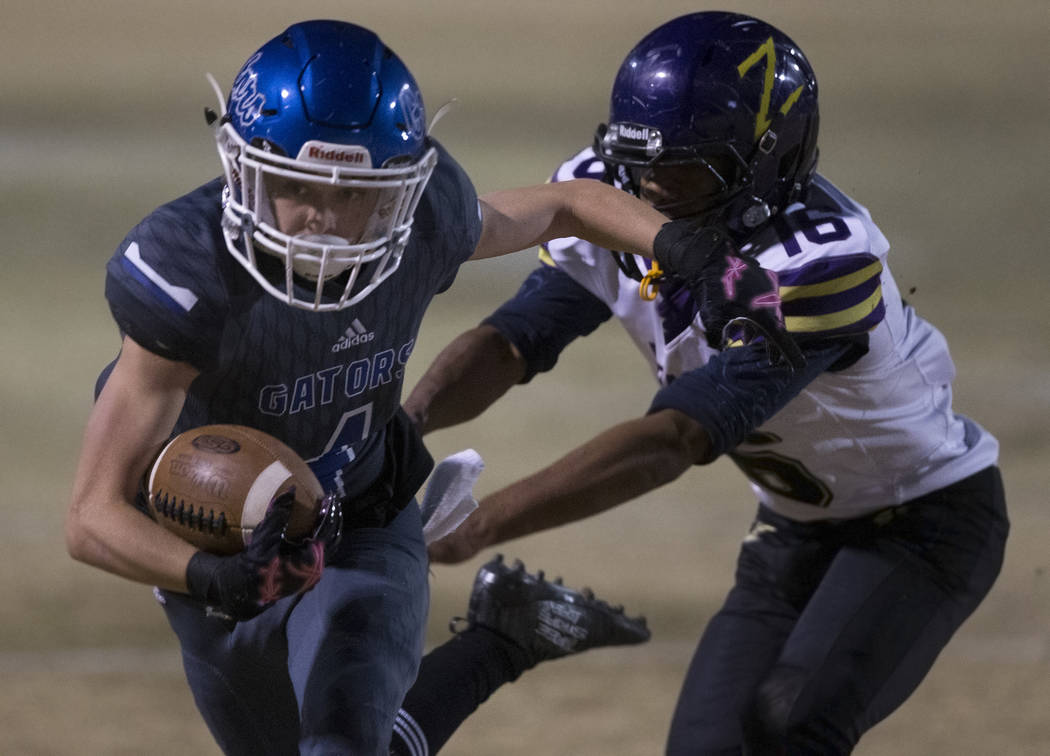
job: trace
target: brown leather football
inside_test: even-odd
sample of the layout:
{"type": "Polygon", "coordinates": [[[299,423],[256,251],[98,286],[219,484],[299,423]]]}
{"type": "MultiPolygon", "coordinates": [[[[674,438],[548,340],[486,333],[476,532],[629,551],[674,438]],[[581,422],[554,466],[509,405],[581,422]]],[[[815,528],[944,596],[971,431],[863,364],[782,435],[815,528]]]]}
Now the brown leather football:
{"type": "Polygon", "coordinates": [[[149,505],[154,518],[169,530],[203,550],[220,555],[233,554],[242,550],[253,528],[264,518],[271,500],[295,486],[295,501],[286,534],[290,540],[309,535],[314,525],[324,492],[317,478],[296,452],[274,437],[250,427],[224,424],[204,426],[186,431],[173,439],[161,450],[148,475],[149,505]]]}

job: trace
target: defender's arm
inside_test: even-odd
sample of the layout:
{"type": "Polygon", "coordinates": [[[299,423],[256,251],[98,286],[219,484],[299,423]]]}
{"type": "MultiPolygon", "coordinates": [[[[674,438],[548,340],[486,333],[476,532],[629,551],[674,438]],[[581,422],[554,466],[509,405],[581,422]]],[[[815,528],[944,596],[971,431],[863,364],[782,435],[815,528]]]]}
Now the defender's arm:
{"type": "Polygon", "coordinates": [[[684,374],[657,393],[647,415],[612,427],[572,451],[548,467],[484,498],[475,512],[453,534],[429,547],[432,560],[439,562],[459,562],[492,545],[595,515],[673,481],[692,465],[709,463],[731,448],[804,389],[807,384],[854,348],[850,341],[842,341],[810,346],[805,369],[797,372],[786,365],[770,365],[760,344],[727,350],[701,368],[684,374]]]}
{"type": "Polygon", "coordinates": [[[700,424],[680,411],[668,409],[624,422],[605,431],[572,451],[551,465],[484,498],[479,507],[452,535],[430,546],[431,559],[440,562],[457,562],[469,558],[485,547],[598,514],[674,480],[691,466],[705,460],[710,454],[710,439],[700,424]]]}
{"type": "Polygon", "coordinates": [[[415,386],[404,404],[405,411],[424,433],[455,425],[475,418],[524,377],[526,372],[525,360],[514,346],[492,325],[482,325],[459,335],[441,351],[415,386]]]}
{"type": "Polygon", "coordinates": [[[552,265],[543,264],[529,275],[514,297],[503,304],[477,327],[461,334],[443,349],[418,382],[404,404],[405,410],[424,433],[470,420],[479,415],[515,384],[529,381],[537,373],[551,369],[566,346],[578,337],[587,335],[612,316],[605,304],[568,275],[552,265]]]}

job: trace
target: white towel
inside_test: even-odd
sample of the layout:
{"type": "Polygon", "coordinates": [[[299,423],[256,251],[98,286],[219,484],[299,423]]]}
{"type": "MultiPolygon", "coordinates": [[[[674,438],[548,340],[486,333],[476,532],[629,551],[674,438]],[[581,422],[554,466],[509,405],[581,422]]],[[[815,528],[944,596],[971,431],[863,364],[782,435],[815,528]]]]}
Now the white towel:
{"type": "Polygon", "coordinates": [[[473,487],[484,468],[484,461],[474,449],[466,449],[450,456],[438,463],[430,476],[420,505],[422,512],[424,543],[429,544],[442,538],[455,530],[477,507],[478,503],[473,495],[473,487]]]}

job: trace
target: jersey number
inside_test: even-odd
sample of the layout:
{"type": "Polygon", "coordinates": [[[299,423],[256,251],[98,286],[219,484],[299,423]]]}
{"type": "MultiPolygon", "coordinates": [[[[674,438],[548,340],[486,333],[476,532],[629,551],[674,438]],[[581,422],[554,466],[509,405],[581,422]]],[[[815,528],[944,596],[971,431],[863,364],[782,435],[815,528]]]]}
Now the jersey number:
{"type": "Polygon", "coordinates": [[[803,249],[795,238],[797,231],[801,231],[808,242],[815,245],[821,245],[844,240],[852,236],[849,227],[841,217],[825,215],[818,210],[804,208],[784,214],[778,215],[773,224],[779,238],[788,256],[792,257],[801,253],[803,249]]]}
{"type": "Polygon", "coordinates": [[[770,451],[750,452],[735,451],[728,454],[746,476],[756,484],[777,494],[807,504],[820,507],[827,507],[833,499],[831,490],[805,467],[801,462],[770,451]]]}
{"type": "Polygon", "coordinates": [[[368,403],[342,415],[322,454],[307,461],[327,492],[334,492],[341,496],[345,496],[340,470],[355,459],[354,444],[364,439],[370,434],[373,404],[368,403]]]}

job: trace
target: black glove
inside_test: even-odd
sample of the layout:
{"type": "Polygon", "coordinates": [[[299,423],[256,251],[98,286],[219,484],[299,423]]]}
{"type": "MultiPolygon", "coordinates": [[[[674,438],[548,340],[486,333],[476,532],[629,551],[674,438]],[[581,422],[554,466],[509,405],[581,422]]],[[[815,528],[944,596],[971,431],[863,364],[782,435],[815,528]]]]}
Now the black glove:
{"type": "Polygon", "coordinates": [[[265,517],[254,529],[250,541],[240,553],[223,557],[198,550],[188,562],[186,580],[190,595],[208,604],[210,613],[234,620],[247,620],[257,615],[281,598],[309,590],[319,581],[324,567],[325,545],[321,539],[310,539],[293,545],[283,538],[291,514],[294,498],[294,490],[277,497],[272,501],[265,517]]]}
{"type": "Polygon", "coordinates": [[[313,541],[323,545],[325,555],[329,556],[337,550],[342,538],[344,526],[344,518],[341,499],[335,494],[330,492],[324,496],[319,503],[318,514],[311,534],[308,539],[303,541],[291,542],[293,546],[303,545],[309,541],[313,541]]]}
{"type": "Polygon", "coordinates": [[[662,226],[654,241],[654,257],[665,275],[683,282],[695,300],[706,330],[708,343],[712,348],[721,349],[731,340],[739,339],[748,344],[758,336],[763,337],[773,363],[784,358],[794,371],[805,366],[805,357],[785,328],[780,309],[778,280],[775,272],[764,269],[751,257],[741,253],[725,231],[712,227],[697,227],[686,221],[671,221],[662,226]]]}

